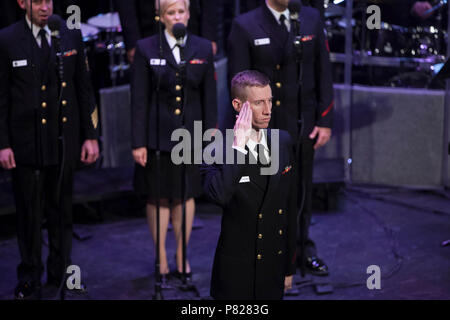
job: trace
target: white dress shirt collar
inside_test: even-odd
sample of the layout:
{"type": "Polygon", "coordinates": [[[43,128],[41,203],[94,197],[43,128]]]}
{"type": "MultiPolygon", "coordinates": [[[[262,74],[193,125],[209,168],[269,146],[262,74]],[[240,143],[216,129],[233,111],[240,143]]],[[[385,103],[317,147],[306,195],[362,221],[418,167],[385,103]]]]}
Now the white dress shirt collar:
{"type": "Polygon", "coordinates": [[[257,142],[251,139],[249,139],[246,145],[249,150],[256,160],[257,158],[258,160],[258,154],[255,148],[258,144],[262,144],[264,148],[264,154],[266,158],[270,163],[270,154],[268,146],[266,134],[267,130],[261,130],[261,141],[257,142]]]}
{"type": "Polygon", "coordinates": [[[266,0],[266,5],[270,11],[271,11],[275,18],[278,24],[280,24],[280,19],[281,15],[284,15],[286,19],[285,22],[288,31],[290,31],[290,13],[289,9],[284,10],[283,12],[279,12],[272,8],[270,6],[266,0]]]}
{"type": "Polygon", "coordinates": [[[251,139],[248,140],[247,145],[247,146],[250,151],[254,151],[255,147],[259,144],[262,144],[266,150],[267,148],[268,150],[267,140],[265,135],[265,131],[263,130],[261,130],[261,138],[259,142],[257,142],[251,139]]]}
{"type": "MultiPolygon", "coordinates": [[[[181,60],[180,57],[179,47],[176,46],[177,42],[175,37],[174,37],[168,33],[167,28],[164,32],[166,39],[174,57],[177,64],[179,64],[181,60]]],[[[187,35],[186,35],[183,40],[183,44],[185,45],[187,40],[187,35]]]]}
{"type": "MultiPolygon", "coordinates": [[[[41,46],[41,38],[39,35],[39,33],[42,28],[33,23],[33,35],[37,42],[39,46],[40,48],[41,46]]],[[[43,29],[46,31],[46,37],[49,44],[50,47],[51,45],[51,31],[48,26],[47,24],[43,29]]],[[[29,28],[31,29],[31,22],[27,15],[25,15],[26,21],[29,28]]]]}

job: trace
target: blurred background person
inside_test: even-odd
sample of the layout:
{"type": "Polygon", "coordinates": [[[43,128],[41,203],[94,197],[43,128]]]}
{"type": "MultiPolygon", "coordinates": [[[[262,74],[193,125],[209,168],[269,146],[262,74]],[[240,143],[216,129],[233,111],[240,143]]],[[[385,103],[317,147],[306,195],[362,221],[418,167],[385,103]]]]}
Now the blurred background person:
{"type": "Polygon", "coordinates": [[[41,259],[42,226],[44,215],[47,219],[49,242],[49,255],[47,261],[47,285],[59,286],[66,272],[65,267],[70,264],[72,243],[72,204],[73,174],[78,161],[88,164],[95,162],[99,156],[99,149],[97,139],[98,113],[95,103],[85,61],[84,47],[79,30],[70,31],[61,22],[61,41],[64,45],[64,78],[59,80],[56,53],[47,23],[53,12],[53,0],[17,0],[18,5],[26,12],[26,17],[0,31],[0,163],[3,168],[11,171],[17,218],[17,236],[21,257],[21,261],[17,268],[18,280],[14,295],[16,299],[39,299],[41,295],[41,277],[44,270],[41,259]],[[64,142],[64,148],[60,141],[64,142]]]}
{"type": "MultiPolygon", "coordinates": [[[[148,195],[147,215],[151,233],[156,244],[156,175],[156,153],[158,135],[161,152],[160,178],[160,218],[160,273],[164,281],[169,272],[165,243],[169,219],[171,215],[177,245],[175,275],[181,274],[183,265],[182,252],[182,205],[181,166],[174,164],[171,160],[171,150],[177,143],[171,141],[171,133],[183,125],[193,134],[194,121],[203,121],[203,130],[215,127],[217,122],[217,103],[212,46],[210,41],[188,33],[184,39],[184,52],[186,64],[186,79],[182,79],[180,68],[180,50],[172,33],[173,27],[177,22],[187,25],[190,17],[189,10],[189,0],[161,0],[161,21],[165,27],[161,45],[158,34],[138,41],[132,71],[132,138],[133,156],[136,162],[134,183],[136,192],[148,195]],[[161,82],[159,97],[155,94],[158,78],[161,82]],[[159,119],[156,118],[157,98],[159,98],[159,119]],[[162,58],[158,49],[162,44],[163,54],[162,58]],[[155,131],[159,122],[160,132],[155,131]]],[[[186,244],[188,243],[193,223],[195,208],[194,198],[202,193],[200,175],[196,166],[186,165],[186,244]]],[[[191,271],[189,263],[187,260],[186,271],[189,277],[191,271]]]]}
{"type": "Polygon", "coordinates": [[[312,211],[313,165],[315,150],[325,145],[331,137],[331,128],[333,124],[333,90],[331,72],[331,66],[324,36],[324,26],[318,10],[306,6],[301,9],[299,17],[301,24],[300,30],[303,44],[303,51],[301,63],[302,71],[302,86],[298,80],[298,66],[296,60],[296,52],[293,44],[294,32],[289,17],[288,0],[267,0],[261,6],[238,17],[234,20],[228,40],[228,73],[230,78],[243,70],[250,69],[256,70],[268,76],[271,81],[274,103],[270,127],[288,131],[297,146],[296,154],[299,167],[298,190],[298,206],[301,213],[298,236],[298,251],[297,258],[298,266],[312,274],[322,276],[328,275],[328,267],[324,261],[318,257],[316,246],[309,233],[312,211]]]}

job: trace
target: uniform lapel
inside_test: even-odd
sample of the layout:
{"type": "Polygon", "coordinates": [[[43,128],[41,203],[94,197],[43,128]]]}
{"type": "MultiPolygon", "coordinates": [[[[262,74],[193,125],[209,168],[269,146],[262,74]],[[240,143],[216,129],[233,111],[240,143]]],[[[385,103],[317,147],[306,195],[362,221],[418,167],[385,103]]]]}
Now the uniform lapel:
{"type": "MultiPolygon", "coordinates": [[[[289,36],[287,41],[285,45],[285,47],[284,54],[285,52],[284,58],[285,60],[289,59],[289,57],[293,55],[295,51],[295,49],[293,46],[294,41],[296,35],[294,34],[292,24],[291,25],[291,31],[289,32],[289,36]]],[[[309,18],[303,13],[305,11],[300,12],[298,20],[299,20],[300,32],[301,36],[305,35],[305,29],[307,26],[307,21],[305,21],[309,18]]]]}
{"type": "Polygon", "coordinates": [[[36,65],[40,69],[42,68],[40,64],[40,59],[38,59],[37,50],[39,50],[36,40],[31,32],[31,30],[28,26],[24,17],[23,20],[23,31],[21,35],[22,41],[20,41],[29,63],[33,71],[35,78],[37,79],[36,65]]]}
{"type": "Polygon", "coordinates": [[[164,34],[163,33],[162,39],[163,55],[164,56],[160,58],[164,58],[166,59],[168,64],[177,69],[178,69],[178,65],[173,55],[172,50],[169,46],[169,45],[166,38],[164,34]]]}
{"type": "Polygon", "coordinates": [[[254,185],[261,191],[261,192],[263,196],[266,190],[266,181],[264,176],[260,176],[260,167],[256,164],[257,160],[250,151],[247,145],[246,144],[245,149],[248,152],[245,156],[245,162],[244,166],[246,166],[245,173],[245,175],[249,177],[250,179],[250,183],[254,185]]]}
{"type": "MultiPolygon", "coordinates": [[[[64,58],[64,54],[72,50],[76,50],[70,40],[69,33],[68,35],[68,30],[64,28],[61,28],[60,44],[61,48],[60,48],[62,56],[62,60],[64,64],[65,67],[68,60],[69,61],[71,60],[64,58]]],[[[51,51],[51,55],[49,63],[49,70],[55,70],[56,67],[57,69],[57,60],[56,49],[54,45],[54,42],[52,41],[51,51]]],[[[76,55],[81,54],[81,52],[77,52],[76,55]]]]}
{"type": "MultiPolygon", "coordinates": [[[[285,44],[284,43],[284,48],[283,53],[284,51],[283,61],[287,61],[293,54],[295,51],[294,45],[295,35],[293,31],[293,27],[291,23],[291,29],[289,33],[288,38],[285,44]]],[[[300,31],[301,30],[304,28],[300,27],[300,31]]]]}
{"type": "Polygon", "coordinates": [[[196,53],[197,49],[197,48],[193,42],[192,36],[188,35],[184,51],[185,59],[186,63],[189,64],[189,63],[196,53]]]}
{"type": "MultiPolygon", "coordinates": [[[[46,66],[42,66],[42,71],[41,69],[42,75],[42,80],[46,82],[48,79],[48,77],[54,69],[56,65],[56,52],[55,47],[53,42],[52,40],[52,44],[50,48],[50,54],[47,65],[46,66]]],[[[64,52],[62,47],[62,43],[61,46],[61,51],[64,52]]]]}
{"type": "MultiPolygon", "coordinates": [[[[278,169],[277,173],[274,175],[269,176],[269,181],[266,195],[264,199],[262,208],[264,209],[268,202],[268,199],[271,199],[271,195],[274,189],[278,186],[281,175],[281,171],[282,170],[278,169]]],[[[271,130],[267,128],[267,141],[270,152],[272,159],[272,141],[271,130]]],[[[280,144],[279,153],[279,164],[280,168],[281,166],[284,162],[283,153],[281,149],[281,145],[280,144]]]]}
{"type": "MultiPolygon", "coordinates": [[[[66,29],[62,28],[61,27],[60,38],[60,48],[62,56],[62,57],[64,63],[64,53],[68,50],[73,49],[69,47],[70,43],[68,43],[69,39],[68,35],[67,37],[66,29]]],[[[51,69],[55,67],[57,62],[56,50],[54,41],[52,38],[51,53],[48,68],[51,69]]]]}
{"type": "MultiPolygon", "coordinates": [[[[184,57],[187,64],[188,64],[191,59],[195,54],[197,52],[197,48],[196,47],[194,42],[193,44],[192,36],[187,36],[186,44],[184,50],[184,57]]],[[[168,64],[169,64],[175,68],[178,69],[179,67],[173,55],[172,49],[170,48],[166,38],[163,35],[163,48],[164,56],[167,60],[168,64]]]]}
{"type": "Polygon", "coordinates": [[[266,4],[262,4],[261,17],[262,18],[258,19],[261,27],[266,33],[269,38],[275,43],[273,45],[271,42],[271,47],[275,56],[279,56],[280,49],[282,49],[285,47],[285,43],[282,41],[283,37],[281,29],[278,23],[270,10],[268,9],[266,4]]]}
{"type": "MultiPolygon", "coordinates": [[[[245,156],[245,164],[242,165],[246,166],[245,172],[245,176],[249,176],[250,182],[257,187],[262,194],[261,196],[264,197],[264,203],[267,196],[267,187],[270,186],[270,180],[272,180],[272,176],[269,177],[261,175],[261,170],[260,172],[261,167],[257,164],[257,160],[250,151],[246,144],[245,149],[248,152],[245,156]],[[269,184],[267,184],[267,179],[269,179],[269,184]]],[[[270,149],[270,145],[268,141],[269,151],[270,149]]],[[[226,150],[224,150],[225,155],[226,150]]],[[[234,160],[237,161],[237,159],[234,160]]]]}

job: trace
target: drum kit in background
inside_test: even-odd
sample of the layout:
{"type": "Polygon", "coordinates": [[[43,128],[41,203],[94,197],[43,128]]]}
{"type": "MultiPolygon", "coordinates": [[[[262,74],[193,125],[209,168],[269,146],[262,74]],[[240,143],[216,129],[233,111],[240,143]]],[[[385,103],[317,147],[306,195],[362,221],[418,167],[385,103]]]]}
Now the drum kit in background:
{"type": "Polygon", "coordinates": [[[118,13],[112,11],[111,13],[101,14],[88,19],[86,23],[81,23],[81,30],[90,67],[92,71],[91,74],[96,91],[102,88],[114,86],[125,83],[130,66],[127,60],[126,50],[122,34],[122,30],[118,13]]]}
{"type": "MultiPolygon", "coordinates": [[[[358,18],[352,18],[350,23],[352,28],[353,78],[355,82],[362,84],[382,86],[424,88],[432,85],[441,87],[444,83],[437,84],[434,80],[436,73],[445,61],[448,38],[447,32],[434,26],[418,27],[407,27],[381,22],[380,29],[369,30],[366,25],[367,16],[359,14],[358,18]]],[[[332,62],[340,64],[345,63],[345,38],[347,23],[345,16],[345,7],[329,3],[325,11],[326,27],[331,54],[330,55],[332,62]]],[[[342,83],[343,67],[337,66],[334,71],[339,75],[334,80],[342,83]]],[[[361,12],[367,7],[354,9],[354,13],[361,12]]]]}

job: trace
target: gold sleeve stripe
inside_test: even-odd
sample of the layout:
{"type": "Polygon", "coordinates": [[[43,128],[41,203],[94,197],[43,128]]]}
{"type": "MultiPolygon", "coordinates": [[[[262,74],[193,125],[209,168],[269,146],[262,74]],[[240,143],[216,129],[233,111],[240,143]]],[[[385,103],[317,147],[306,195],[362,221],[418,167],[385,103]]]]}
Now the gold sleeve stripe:
{"type": "Polygon", "coordinates": [[[91,120],[93,125],[95,129],[97,129],[98,123],[98,110],[97,105],[91,115],[91,120]]]}

